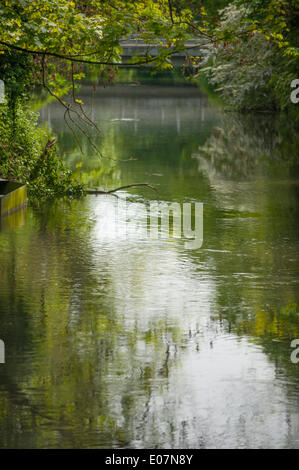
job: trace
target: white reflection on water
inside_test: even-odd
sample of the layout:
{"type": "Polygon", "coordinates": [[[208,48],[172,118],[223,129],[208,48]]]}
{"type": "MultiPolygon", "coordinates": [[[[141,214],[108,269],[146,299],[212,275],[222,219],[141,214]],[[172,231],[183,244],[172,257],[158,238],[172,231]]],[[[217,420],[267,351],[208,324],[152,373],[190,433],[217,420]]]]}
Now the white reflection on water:
{"type": "Polygon", "coordinates": [[[155,447],[158,441],[160,447],[205,447],[209,448],[298,447],[299,415],[297,409],[288,396],[283,384],[276,380],[276,368],[261,348],[247,338],[228,333],[210,319],[215,310],[216,287],[211,274],[212,266],[197,259],[196,263],[187,256],[180,241],[152,240],[140,240],[139,236],[141,211],[135,213],[136,218],[130,220],[129,237],[109,241],[110,224],[114,223],[109,199],[92,198],[90,204],[91,211],[96,215],[97,221],[93,235],[95,263],[109,262],[111,281],[110,296],[116,315],[122,318],[122,328],[115,363],[121,364],[122,374],[118,377],[112,364],[107,378],[110,414],[114,416],[119,426],[129,427],[134,435],[131,445],[135,447],[155,447]],[[145,368],[154,364],[154,375],[150,380],[150,395],[146,395],[140,387],[145,368]],[[129,390],[134,399],[134,407],[129,414],[123,405],[122,398],[129,390]],[[145,338],[149,331],[156,331],[156,342],[147,342],[145,338]],[[136,334],[136,347],[132,350],[128,338],[136,334]]]}
{"type": "MultiPolygon", "coordinates": [[[[140,235],[145,226],[144,200],[135,196],[134,214],[116,219],[112,216],[115,197],[89,197],[81,203],[73,201],[65,212],[54,210],[52,220],[45,215],[32,227],[5,243],[4,283],[0,284],[5,309],[9,314],[10,336],[15,337],[15,304],[20,314],[22,294],[25,300],[20,318],[29,318],[28,325],[37,325],[32,333],[34,343],[45,346],[35,350],[31,343],[31,330],[24,343],[28,363],[36,374],[28,381],[23,355],[4,383],[14,400],[19,393],[13,382],[32,385],[25,391],[32,402],[53,419],[42,426],[34,417],[35,428],[19,406],[12,412],[11,402],[2,401],[8,421],[1,429],[0,439],[22,446],[119,447],[126,445],[144,447],[298,447],[298,386],[295,369],[289,371],[288,352],[271,341],[292,333],[292,319],[284,317],[278,325],[272,315],[290,302],[298,301],[298,196],[289,180],[276,187],[276,174],[280,179],[287,168],[285,158],[273,152],[280,134],[259,117],[254,118],[256,126],[244,119],[223,117],[223,133],[214,128],[220,123],[218,113],[197,90],[172,87],[113,87],[98,91],[92,99],[92,118],[97,120],[103,132],[100,144],[105,154],[118,159],[138,158],[135,163],[116,165],[115,174],[103,178],[103,171],[88,145],[85,158],[74,147],[73,137],[64,122],[62,108],[54,103],[41,111],[41,118],[51,123],[67,153],[72,167],[83,160],[82,172],[93,187],[100,185],[109,188],[135,181],[146,181],[159,187],[159,196],[165,201],[203,201],[207,208],[203,248],[197,252],[184,250],[183,240],[142,239],[140,235]],[[192,158],[206,142],[215,143],[215,157],[197,161],[192,158]],[[264,170],[265,156],[278,162],[278,173],[264,170]],[[18,431],[21,426],[28,432],[20,440],[18,431]],[[35,378],[40,376],[44,385],[41,389],[35,378]],[[118,238],[114,233],[117,219],[118,238]],[[68,410],[63,420],[61,410],[68,410]],[[70,361],[77,367],[70,370],[70,361]],[[275,327],[284,329],[277,334],[275,327]]],[[[88,105],[91,91],[90,86],[83,91],[83,101],[88,105]]]]}
{"type": "Polygon", "coordinates": [[[110,242],[113,240],[141,240],[145,241],[149,238],[153,240],[163,239],[169,242],[183,238],[186,240],[184,246],[186,249],[197,250],[202,247],[203,239],[203,204],[199,202],[191,203],[190,202],[181,204],[177,202],[153,201],[149,203],[132,202],[123,197],[114,199],[113,195],[103,196],[97,206],[95,217],[97,224],[96,228],[97,232],[97,238],[105,242],[110,242]],[[192,208],[194,212],[192,217],[192,208]]]}

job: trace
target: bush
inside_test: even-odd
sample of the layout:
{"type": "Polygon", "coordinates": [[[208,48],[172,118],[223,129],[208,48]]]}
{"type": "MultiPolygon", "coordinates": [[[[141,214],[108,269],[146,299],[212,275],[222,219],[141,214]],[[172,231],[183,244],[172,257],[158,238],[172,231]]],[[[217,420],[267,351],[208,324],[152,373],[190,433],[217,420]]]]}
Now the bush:
{"type": "Polygon", "coordinates": [[[38,199],[59,196],[75,197],[83,194],[83,186],[75,181],[70,170],[67,169],[64,163],[59,157],[54,137],[48,129],[37,126],[38,114],[29,110],[28,97],[32,89],[33,77],[36,68],[32,58],[28,55],[13,51],[8,51],[0,56],[0,77],[5,83],[5,90],[6,104],[0,104],[0,177],[12,179],[27,184],[29,195],[38,199]]]}
{"type": "Polygon", "coordinates": [[[32,197],[41,198],[46,198],[60,196],[76,197],[80,196],[84,193],[83,186],[74,180],[71,171],[67,169],[64,163],[59,157],[54,137],[47,128],[38,127],[37,123],[38,115],[19,105],[14,110],[13,115],[7,103],[6,105],[0,105],[0,176],[27,184],[29,193],[32,197]]]}
{"type": "Polygon", "coordinates": [[[216,85],[219,93],[232,108],[240,110],[262,110],[285,109],[290,105],[291,81],[297,77],[298,61],[297,57],[285,55],[276,44],[266,39],[263,34],[256,32],[246,34],[252,23],[249,17],[249,10],[245,7],[232,4],[221,11],[222,17],[218,32],[228,36],[232,32],[241,39],[225,42],[215,45],[210,44],[208,57],[209,67],[204,68],[212,85],[216,85]]]}

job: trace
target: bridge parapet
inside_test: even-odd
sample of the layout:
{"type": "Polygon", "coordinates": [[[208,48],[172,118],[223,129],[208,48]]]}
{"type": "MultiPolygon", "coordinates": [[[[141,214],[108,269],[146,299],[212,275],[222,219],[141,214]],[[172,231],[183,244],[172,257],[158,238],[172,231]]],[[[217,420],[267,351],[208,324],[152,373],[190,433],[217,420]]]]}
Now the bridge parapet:
{"type": "MultiPolygon", "coordinates": [[[[144,56],[148,54],[154,57],[159,54],[159,50],[161,46],[157,44],[147,44],[142,41],[138,40],[127,40],[120,42],[123,49],[123,53],[122,56],[124,61],[131,59],[134,56],[144,56]]],[[[188,41],[185,45],[186,49],[182,51],[174,53],[172,56],[173,60],[172,61],[174,65],[181,65],[185,62],[186,56],[204,57],[205,53],[205,45],[203,42],[200,46],[198,41],[188,41]]]]}

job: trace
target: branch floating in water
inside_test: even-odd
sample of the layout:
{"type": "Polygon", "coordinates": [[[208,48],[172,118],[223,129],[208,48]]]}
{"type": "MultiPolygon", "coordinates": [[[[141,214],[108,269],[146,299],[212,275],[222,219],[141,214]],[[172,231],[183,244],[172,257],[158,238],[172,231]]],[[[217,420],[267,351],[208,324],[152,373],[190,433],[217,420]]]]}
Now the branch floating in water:
{"type": "Polygon", "coordinates": [[[87,194],[96,194],[94,195],[101,194],[110,194],[115,193],[115,192],[120,190],[129,188],[133,187],[144,186],[149,188],[157,192],[157,189],[153,186],[147,183],[134,183],[136,184],[131,184],[119,187],[108,191],[104,191],[96,189],[95,190],[87,189],[87,194]]]}

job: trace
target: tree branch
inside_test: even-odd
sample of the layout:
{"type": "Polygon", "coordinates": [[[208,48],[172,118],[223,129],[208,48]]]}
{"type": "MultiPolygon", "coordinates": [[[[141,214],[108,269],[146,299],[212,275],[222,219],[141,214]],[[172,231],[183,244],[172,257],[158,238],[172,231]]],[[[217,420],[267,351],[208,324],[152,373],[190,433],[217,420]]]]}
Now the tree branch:
{"type": "Polygon", "coordinates": [[[119,187],[108,191],[104,191],[96,189],[94,190],[88,189],[86,190],[88,194],[96,194],[94,195],[101,194],[111,194],[115,192],[120,190],[129,188],[133,187],[144,186],[149,188],[157,192],[157,189],[151,185],[147,183],[134,183],[136,184],[131,184],[119,187]]]}
{"type": "MultiPolygon", "coordinates": [[[[7,43],[3,41],[0,41],[0,45],[1,44],[11,49],[30,54],[37,55],[44,57],[48,56],[57,58],[62,59],[68,61],[88,64],[99,65],[122,66],[127,66],[144,65],[155,61],[158,57],[152,57],[141,60],[137,62],[131,62],[119,63],[115,62],[103,61],[95,61],[79,58],[76,56],[65,55],[47,51],[39,51],[28,49],[18,46],[7,43]]],[[[177,51],[173,50],[167,55],[171,55],[177,51]]]]}

